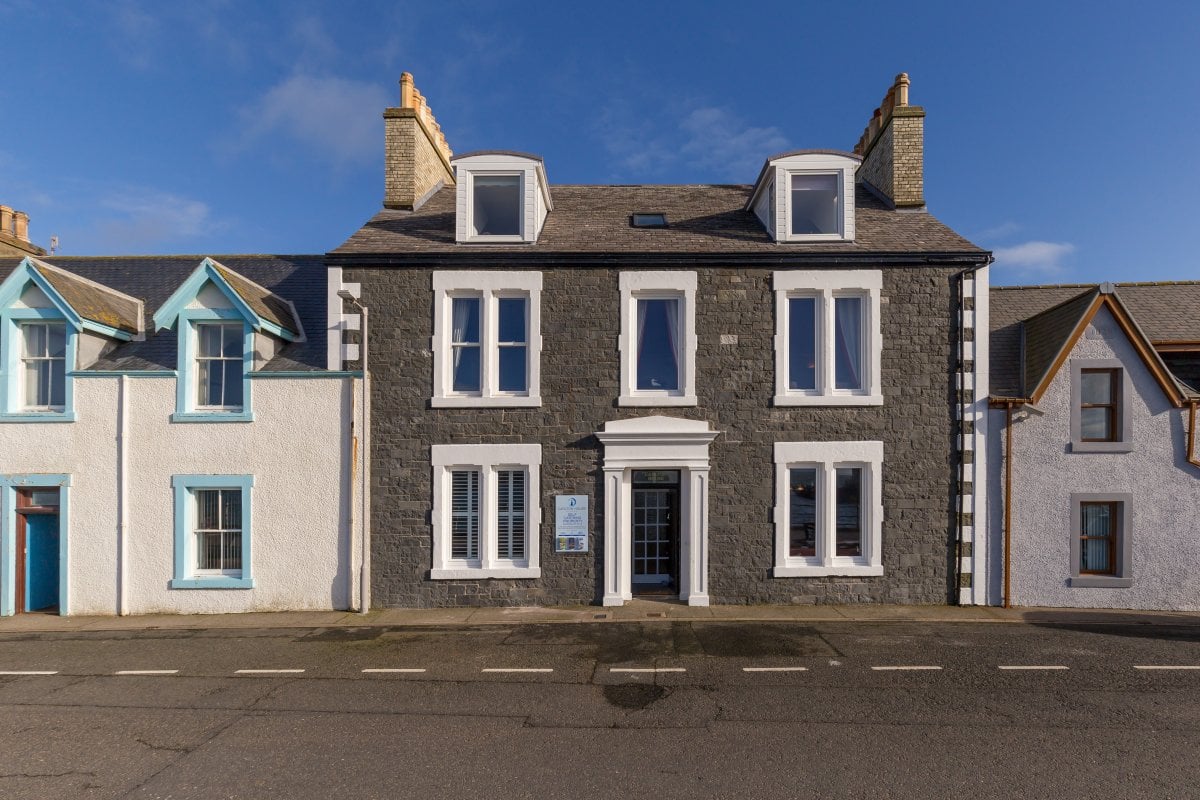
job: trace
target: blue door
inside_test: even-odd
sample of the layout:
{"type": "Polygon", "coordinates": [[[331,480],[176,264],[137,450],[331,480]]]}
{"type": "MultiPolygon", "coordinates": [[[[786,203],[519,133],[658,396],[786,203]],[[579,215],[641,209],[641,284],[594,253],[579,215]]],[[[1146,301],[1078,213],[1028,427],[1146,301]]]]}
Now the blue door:
{"type": "Polygon", "coordinates": [[[58,605],[59,599],[59,518],[57,514],[27,514],[26,522],[26,610],[32,611],[58,605]]]}

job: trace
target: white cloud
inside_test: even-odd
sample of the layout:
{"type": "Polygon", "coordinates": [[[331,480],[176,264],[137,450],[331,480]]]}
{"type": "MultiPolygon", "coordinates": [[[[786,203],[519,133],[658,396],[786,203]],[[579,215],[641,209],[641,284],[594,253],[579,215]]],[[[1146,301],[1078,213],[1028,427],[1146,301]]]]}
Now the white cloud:
{"type": "Polygon", "coordinates": [[[995,226],[976,233],[973,238],[983,241],[992,240],[1002,240],[1021,230],[1021,225],[1011,221],[1006,221],[995,226]]]}
{"type": "Polygon", "coordinates": [[[316,151],[327,161],[338,166],[348,163],[372,163],[381,157],[383,146],[379,114],[388,104],[388,94],[378,85],[339,78],[293,75],[270,89],[255,103],[241,111],[244,127],[240,150],[265,137],[289,137],[316,151]]]}
{"type": "Polygon", "coordinates": [[[100,199],[99,206],[110,213],[98,215],[93,224],[95,238],[100,248],[113,248],[125,252],[144,252],[166,244],[211,233],[214,227],[209,206],[202,201],[152,189],[138,188],[126,188],[100,199]]]}
{"type": "Polygon", "coordinates": [[[1075,245],[1064,242],[1050,242],[1034,240],[1008,247],[997,248],[994,252],[997,267],[1009,269],[1021,274],[1029,275],[1054,276],[1061,272],[1063,268],[1061,260],[1075,251],[1075,245]]]}
{"type": "Polygon", "coordinates": [[[755,127],[747,125],[730,112],[722,108],[705,107],[692,110],[679,125],[688,136],[681,148],[690,165],[715,171],[720,177],[741,182],[751,182],[765,158],[786,149],[787,140],[777,127],[755,127]]]}

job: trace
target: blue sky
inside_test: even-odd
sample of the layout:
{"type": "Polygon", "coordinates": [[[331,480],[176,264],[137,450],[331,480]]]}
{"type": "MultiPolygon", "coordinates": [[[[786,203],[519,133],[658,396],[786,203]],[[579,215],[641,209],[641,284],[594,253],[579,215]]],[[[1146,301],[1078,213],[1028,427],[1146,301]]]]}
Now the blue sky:
{"type": "Polygon", "coordinates": [[[323,252],[337,246],[378,209],[382,198],[382,108],[397,104],[399,72],[412,71],[455,150],[513,148],[544,155],[551,183],[751,183],[766,155],[793,147],[851,148],[897,71],[911,73],[911,102],[926,107],[926,199],[933,214],[997,255],[997,283],[1200,278],[1200,256],[1192,238],[1198,212],[1200,103],[1200,4],[1156,3],[1120,7],[1103,3],[652,3],[383,2],[305,3],[0,0],[7,67],[0,94],[0,201],[31,213],[31,238],[44,246],[57,233],[63,254],[323,252]]]}

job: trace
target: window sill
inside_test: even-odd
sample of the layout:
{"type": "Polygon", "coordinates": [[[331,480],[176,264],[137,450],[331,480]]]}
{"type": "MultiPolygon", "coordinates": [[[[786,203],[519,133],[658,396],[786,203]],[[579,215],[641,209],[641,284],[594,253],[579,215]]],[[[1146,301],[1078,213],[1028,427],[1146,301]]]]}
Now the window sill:
{"type": "Polygon", "coordinates": [[[254,589],[253,578],[239,578],[224,576],[215,576],[211,577],[199,577],[171,580],[169,586],[172,589],[254,589]]]}
{"type": "Polygon", "coordinates": [[[538,567],[518,568],[493,568],[489,569],[464,567],[457,568],[431,569],[429,576],[430,580],[466,580],[489,579],[535,579],[540,578],[541,571],[538,567]]]}
{"type": "Polygon", "coordinates": [[[459,242],[461,244],[470,244],[525,243],[526,241],[523,235],[519,234],[513,235],[480,235],[472,236],[459,242]]]}
{"type": "Polygon", "coordinates": [[[835,242],[851,242],[854,240],[844,236],[842,233],[829,233],[825,234],[785,234],[777,243],[835,242]]]}
{"type": "Polygon", "coordinates": [[[1133,579],[1126,577],[1091,575],[1076,576],[1069,579],[1068,584],[1071,588],[1131,588],[1133,579]]]}
{"type": "Polygon", "coordinates": [[[878,394],[864,395],[812,395],[786,394],[774,396],[773,405],[779,407],[819,406],[834,407],[852,407],[883,406],[883,396],[878,394]]]}
{"type": "Polygon", "coordinates": [[[491,407],[500,408],[541,407],[542,401],[540,395],[524,396],[511,396],[504,395],[500,396],[431,397],[429,405],[433,408],[486,408],[491,407]]]}
{"type": "Polygon", "coordinates": [[[249,410],[244,410],[237,412],[176,412],[171,414],[170,421],[174,423],[205,423],[216,422],[220,423],[235,422],[254,422],[253,412],[249,410]]]}
{"type": "Polygon", "coordinates": [[[1133,443],[1125,441],[1119,442],[1092,442],[1072,441],[1070,447],[1071,453],[1130,453],[1134,451],[1133,443]]]}
{"type": "Polygon", "coordinates": [[[16,412],[0,413],[0,423],[6,422],[19,423],[63,423],[76,421],[75,411],[65,411],[63,412],[16,412]]]}
{"type": "Polygon", "coordinates": [[[697,406],[698,402],[696,395],[635,395],[623,394],[618,397],[618,406],[643,407],[674,407],[697,406]]]}
{"type": "Polygon", "coordinates": [[[884,574],[882,565],[851,565],[835,566],[777,566],[773,568],[772,576],[776,578],[838,576],[880,576],[884,574]]]}

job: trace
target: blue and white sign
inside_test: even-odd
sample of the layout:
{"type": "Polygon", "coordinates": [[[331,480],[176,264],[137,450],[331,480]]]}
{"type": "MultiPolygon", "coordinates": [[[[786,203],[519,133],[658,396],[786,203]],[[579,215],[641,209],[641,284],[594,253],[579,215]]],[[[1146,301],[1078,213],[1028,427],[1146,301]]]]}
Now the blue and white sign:
{"type": "Polygon", "coordinates": [[[555,551],[562,553],[583,553],[588,551],[589,499],[587,495],[560,495],[555,497],[556,524],[555,529],[555,551]]]}

